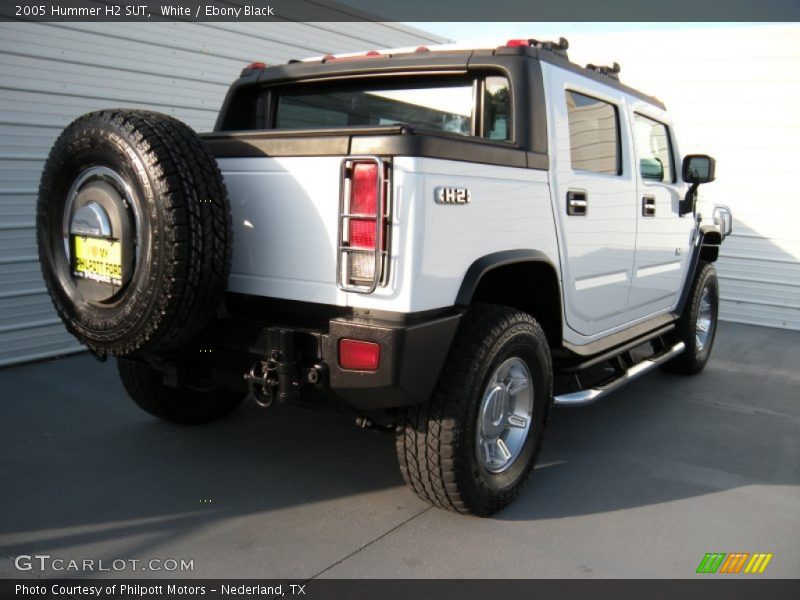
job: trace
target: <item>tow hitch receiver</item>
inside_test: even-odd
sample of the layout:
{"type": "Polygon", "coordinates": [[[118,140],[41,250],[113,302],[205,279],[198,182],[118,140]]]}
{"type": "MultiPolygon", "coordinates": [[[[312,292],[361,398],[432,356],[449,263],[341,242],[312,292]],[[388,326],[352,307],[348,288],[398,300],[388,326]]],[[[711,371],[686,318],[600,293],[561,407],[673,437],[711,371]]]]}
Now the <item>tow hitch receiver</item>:
{"type": "Polygon", "coordinates": [[[325,370],[323,365],[316,364],[307,368],[302,367],[295,350],[295,331],[275,328],[268,331],[267,336],[269,350],[267,357],[254,363],[249,372],[244,375],[250,394],[259,406],[267,408],[276,400],[286,403],[296,400],[301,388],[301,383],[305,382],[314,385],[319,383],[325,370]]]}
{"type": "Polygon", "coordinates": [[[248,385],[249,390],[258,406],[269,407],[276,399],[281,402],[289,402],[296,397],[300,386],[298,366],[295,357],[293,332],[285,329],[275,329],[268,332],[271,349],[266,359],[257,361],[244,377],[248,385]]]}

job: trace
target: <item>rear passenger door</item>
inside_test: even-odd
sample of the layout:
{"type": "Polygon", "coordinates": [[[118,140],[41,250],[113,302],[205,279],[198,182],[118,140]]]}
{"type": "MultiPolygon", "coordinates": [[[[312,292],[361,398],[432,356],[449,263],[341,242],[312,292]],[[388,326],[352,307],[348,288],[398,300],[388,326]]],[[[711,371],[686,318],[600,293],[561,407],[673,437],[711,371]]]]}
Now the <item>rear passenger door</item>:
{"type": "Polygon", "coordinates": [[[679,216],[679,202],[686,188],[678,182],[677,157],[669,126],[656,115],[643,113],[650,107],[633,108],[630,115],[637,170],[638,227],[635,268],[629,304],[629,311],[632,319],[671,309],[677,303],[688,264],[694,224],[692,214],[679,216]]]}
{"type": "Polygon", "coordinates": [[[620,133],[626,130],[626,110],[622,94],[607,86],[585,85],[586,79],[569,71],[550,70],[552,100],[551,139],[555,140],[556,168],[552,170],[555,210],[561,233],[560,242],[566,320],[571,329],[585,336],[592,336],[622,325],[630,320],[626,313],[635,250],[636,230],[636,181],[630,167],[630,150],[628,138],[620,133]]]}

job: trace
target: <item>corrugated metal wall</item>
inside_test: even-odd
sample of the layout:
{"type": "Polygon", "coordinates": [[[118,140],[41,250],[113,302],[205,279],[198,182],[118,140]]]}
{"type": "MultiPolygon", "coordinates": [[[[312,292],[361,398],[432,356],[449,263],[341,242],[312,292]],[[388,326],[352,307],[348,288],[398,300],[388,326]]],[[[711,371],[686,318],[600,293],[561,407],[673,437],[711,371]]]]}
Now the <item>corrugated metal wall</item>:
{"type": "Polygon", "coordinates": [[[570,57],[575,63],[622,64],[620,80],[662,99],[675,120],[681,153],[709,153],[717,159],[717,182],[699,187],[702,211],[715,203],[729,204],[735,215],[734,234],[725,241],[717,267],[721,285],[721,319],[800,330],[800,187],[796,183],[800,168],[800,24],[728,28],[570,36],[570,57]]]}
{"type": "Polygon", "coordinates": [[[114,24],[62,23],[37,24],[0,22],[0,366],[82,350],[80,346],[68,335],[53,311],[40,276],[34,233],[34,210],[39,177],[48,151],[61,129],[79,115],[92,110],[111,107],[148,108],[172,114],[200,132],[211,129],[227,88],[245,64],[257,60],[274,63],[320,54],[436,42],[441,39],[399,24],[363,23],[197,24],[175,23],[114,24]]]}

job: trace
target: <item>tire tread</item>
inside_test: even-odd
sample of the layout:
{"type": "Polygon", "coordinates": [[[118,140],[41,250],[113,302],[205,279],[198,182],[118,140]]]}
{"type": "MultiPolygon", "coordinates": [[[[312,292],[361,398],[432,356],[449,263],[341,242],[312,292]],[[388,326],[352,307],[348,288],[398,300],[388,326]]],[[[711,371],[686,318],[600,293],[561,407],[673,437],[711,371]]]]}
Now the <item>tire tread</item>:
{"type": "Polygon", "coordinates": [[[475,498],[464,483],[469,468],[457,450],[464,434],[465,399],[471,394],[464,383],[469,380],[476,367],[488,358],[492,340],[500,339],[513,327],[523,323],[533,334],[546,343],[546,337],[540,325],[529,315],[500,305],[476,305],[467,313],[454,341],[448,358],[429,402],[409,407],[401,413],[396,430],[396,453],[401,473],[408,486],[423,500],[435,506],[457,512],[485,516],[493,513],[512,502],[524,486],[532,466],[541,448],[541,435],[529,465],[518,484],[504,493],[494,496],[489,503],[475,498]]]}

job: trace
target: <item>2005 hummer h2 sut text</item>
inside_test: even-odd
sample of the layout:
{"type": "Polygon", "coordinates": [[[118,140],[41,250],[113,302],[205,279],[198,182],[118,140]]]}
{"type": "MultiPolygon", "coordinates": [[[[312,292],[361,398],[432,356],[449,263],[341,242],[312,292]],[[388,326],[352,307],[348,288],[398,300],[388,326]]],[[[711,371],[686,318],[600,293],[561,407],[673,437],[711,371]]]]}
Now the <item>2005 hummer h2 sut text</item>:
{"type": "Polygon", "coordinates": [[[70,331],[98,357],[117,356],[121,380],[134,402],[157,417],[183,423],[205,423],[230,413],[249,395],[266,407],[275,401],[334,407],[353,413],[362,425],[395,432],[398,462],[406,482],[423,499],[450,510],[487,516],[509,503],[523,486],[540,450],[551,404],[587,404],[656,366],[686,374],[698,373],[709,359],[716,330],[718,286],[713,263],[731,222],[730,211],[719,206],[705,225],[696,208],[697,186],[714,179],[714,160],[703,155],[680,156],[671,122],[662,103],[618,82],[618,67],[571,64],[565,41],[514,40],[494,49],[423,48],[321,58],[268,67],[257,62],[247,67],[229,91],[212,134],[198,135],[172,117],[143,111],[107,110],[81,116],[64,131],[51,151],[41,182],[36,226],[43,274],[55,306],[70,331]]]}

